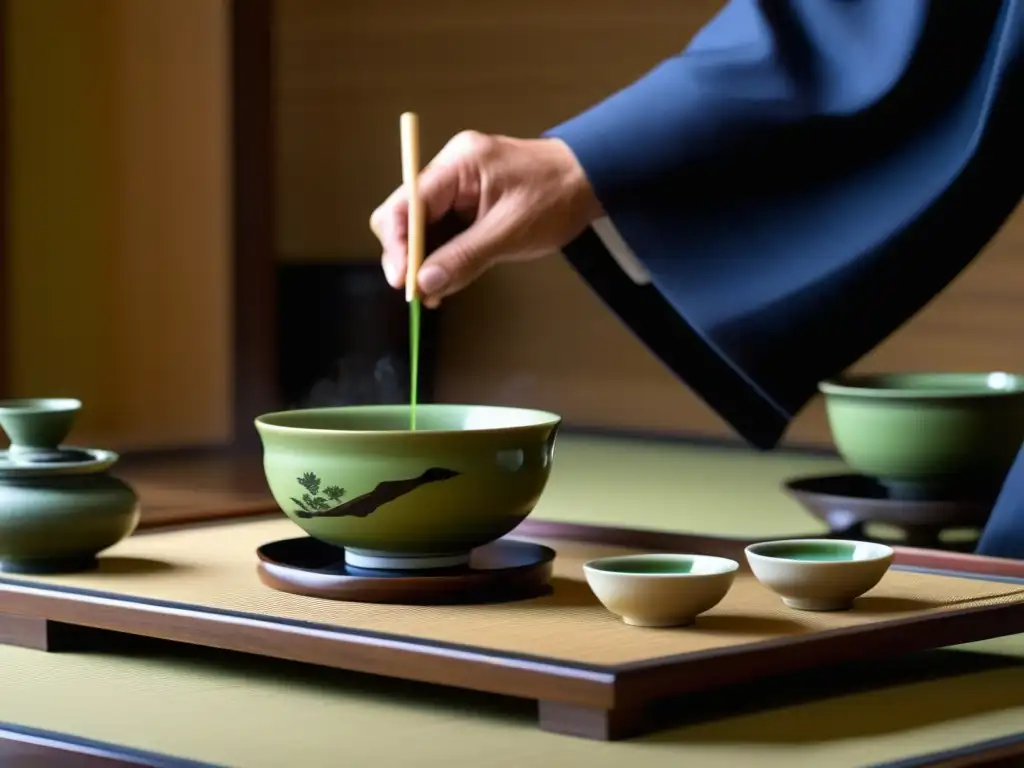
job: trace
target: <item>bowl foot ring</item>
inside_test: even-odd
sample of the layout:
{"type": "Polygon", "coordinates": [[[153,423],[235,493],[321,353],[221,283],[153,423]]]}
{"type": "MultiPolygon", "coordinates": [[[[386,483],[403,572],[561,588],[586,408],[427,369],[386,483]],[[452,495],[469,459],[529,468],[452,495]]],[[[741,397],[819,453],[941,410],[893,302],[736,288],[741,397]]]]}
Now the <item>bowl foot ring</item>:
{"type": "Polygon", "coordinates": [[[466,567],[470,563],[471,552],[435,554],[410,554],[398,556],[386,553],[345,548],[345,561],[349,569],[356,568],[368,571],[398,571],[407,572],[466,567]]]}
{"type": "Polygon", "coordinates": [[[782,602],[788,607],[795,610],[814,612],[830,612],[851,610],[854,606],[854,600],[850,600],[823,598],[782,598],[782,602]]]}

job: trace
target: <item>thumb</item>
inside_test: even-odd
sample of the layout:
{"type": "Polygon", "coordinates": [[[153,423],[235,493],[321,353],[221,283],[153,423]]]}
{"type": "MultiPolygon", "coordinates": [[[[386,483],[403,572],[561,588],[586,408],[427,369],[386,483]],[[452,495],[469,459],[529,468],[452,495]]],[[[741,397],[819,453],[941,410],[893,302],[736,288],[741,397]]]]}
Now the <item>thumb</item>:
{"type": "Polygon", "coordinates": [[[429,305],[434,306],[444,297],[459,291],[474,281],[491,266],[499,260],[510,231],[507,221],[498,211],[494,210],[434,251],[424,262],[417,274],[417,286],[421,295],[429,305]]]}
{"type": "MultiPolygon", "coordinates": [[[[401,287],[404,281],[407,258],[408,217],[409,203],[405,187],[398,187],[372,215],[370,225],[382,245],[382,266],[392,287],[401,287]]],[[[441,219],[452,208],[458,193],[460,176],[458,168],[435,158],[420,174],[419,193],[424,205],[426,221],[430,223],[441,219]]]]}

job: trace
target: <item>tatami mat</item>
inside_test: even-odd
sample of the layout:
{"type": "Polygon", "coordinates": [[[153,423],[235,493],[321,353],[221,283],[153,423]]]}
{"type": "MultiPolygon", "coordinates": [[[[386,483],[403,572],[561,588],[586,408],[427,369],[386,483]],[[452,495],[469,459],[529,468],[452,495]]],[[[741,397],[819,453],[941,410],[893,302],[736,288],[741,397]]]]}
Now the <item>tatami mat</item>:
{"type": "Polygon", "coordinates": [[[600,438],[569,434],[559,437],[551,479],[532,517],[545,520],[750,538],[815,535],[826,532],[828,528],[778,489],[787,478],[847,471],[837,458],[785,452],[763,453],[732,448],[674,442],[600,438]]]}
{"type": "Polygon", "coordinates": [[[835,680],[806,676],[740,690],[727,698],[699,694],[683,707],[690,717],[712,717],[726,709],[757,706],[761,711],[675,728],[630,742],[600,743],[539,732],[529,703],[219,653],[107,647],[109,652],[51,655],[0,646],[0,719],[237,768],[336,768],[340,766],[395,768],[519,768],[523,766],[613,768],[628,764],[652,768],[734,768],[741,765],[782,768],[862,766],[1014,733],[1024,725],[1024,666],[990,667],[981,660],[952,671],[966,674],[914,682],[899,681],[901,677],[939,676],[941,664],[923,668],[921,663],[823,673],[835,680]],[[856,692],[857,684],[874,688],[856,692]]]}

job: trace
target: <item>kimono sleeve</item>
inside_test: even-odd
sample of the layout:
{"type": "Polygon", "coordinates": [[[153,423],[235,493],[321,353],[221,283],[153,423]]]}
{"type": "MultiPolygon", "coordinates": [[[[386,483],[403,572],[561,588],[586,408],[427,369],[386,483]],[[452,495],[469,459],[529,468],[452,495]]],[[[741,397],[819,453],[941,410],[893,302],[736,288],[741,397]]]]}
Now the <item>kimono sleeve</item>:
{"type": "Polygon", "coordinates": [[[1019,145],[1024,137],[1024,14],[1020,0],[732,0],[679,55],[662,63],[629,87],[547,133],[568,143],[585,170],[608,216],[564,249],[569,262],[635,335],[748,442],[765,450],[777,444],[793,417],[815,394],[818,381],[839,373],[875,347],[948,285],[994,235],[1021,199],[1024,177],[1019,145]]]}

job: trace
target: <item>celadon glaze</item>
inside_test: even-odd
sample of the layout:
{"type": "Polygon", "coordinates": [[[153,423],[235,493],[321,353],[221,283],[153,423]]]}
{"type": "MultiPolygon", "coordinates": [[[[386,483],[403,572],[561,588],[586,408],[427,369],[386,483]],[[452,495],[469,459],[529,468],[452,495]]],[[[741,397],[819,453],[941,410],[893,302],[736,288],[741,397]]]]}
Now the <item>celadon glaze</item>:
{"type": "Polygon", "coordinates": [[[8,478],[0,470],[0,572],[17,573],[49,573],[81,570],[95,565],[96,555],[130,535],[138,525],[139,513],[136,495],[126,483],[104,472],[76,475],[41,475],[34,477],[8,478]]]}
{"type": "Polygon", "coordinates": [[[36,398],[28,399],[7,400],[0,402],[0,426],[7,435],[11,443],[9,451],[14,454],[36,450],[50,450],[59,445],[67,436],[82,405],[80,400],[69,398],[36,398]]]}
{"type": "Polygon", "coordinates": [[[758,554],[779,559],[815,562],[843,562],[861,559],[869,559],[878,553],[868,543],[863,546],[843,541],[823,540],[793,540],[766,543],[753,550],[758,554]]]}
{"type": "Polygon", "coordinates": [[[312,537],[345,549],[348,563],[374,568],[422,568],[451,566],[467,562],[469,551],[504,536],[530,514],[549,480],[560,416],[542,411],[502,407],[425,404],[417,406],[417,430],[409,431],[409,406],[362,406],[297,410],[264,415],[255,421],[264,448],[264,468],[271,492],[285,514],[312,537]]]}
{"type": "Polygon", "coordinates": [[[996,372],[992,373],[921,373],[850,375],[818,385],[824,395],[827,415],[837,451],[853,470],[878,479],[895,490],[919,488],[924,492],[960,487],[997,490],[1024,440],[1024,377],[996,372]]]}
{"type": "Polygon", "coordinates": [[[107,472],[119,459],[116,453],[102,450],[69,448],[58,445],[72,426],[74,414],[80,405],[76,400],[36,400],[0,401],[0,423],[20,441],[15,444],[32,450],[0,452],[0,572],[31,574],[72,572],[95,567],[97,555],[131,534],[137,526],[140,514],[137,496],[130,486],[107,472]],[[40,420],[38,427],[31,422],[37,414],[40,420]]]}

